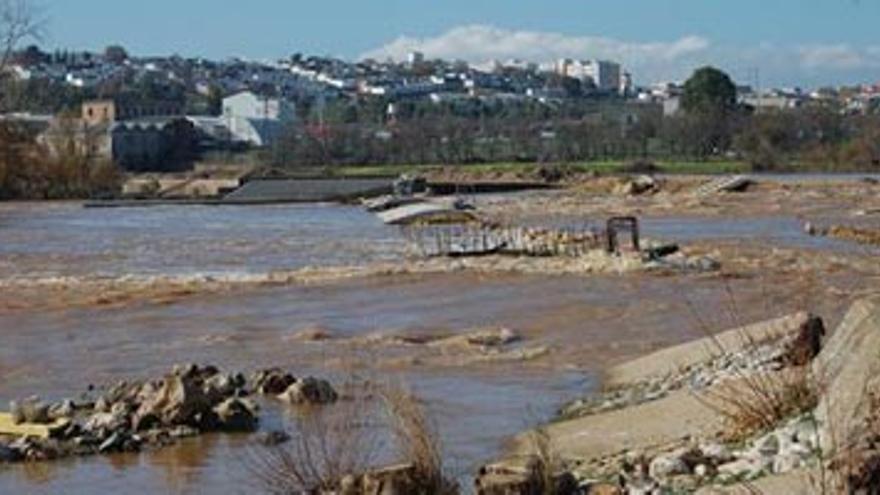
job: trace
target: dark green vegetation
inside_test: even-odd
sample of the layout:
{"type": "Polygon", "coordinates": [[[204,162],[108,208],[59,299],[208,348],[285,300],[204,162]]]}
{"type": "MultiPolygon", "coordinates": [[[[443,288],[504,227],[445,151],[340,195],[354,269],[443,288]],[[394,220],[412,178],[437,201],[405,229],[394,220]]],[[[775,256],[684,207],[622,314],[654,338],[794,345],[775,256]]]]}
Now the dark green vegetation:
{"type": "Polygon", "coordinates": [[[58,137],[67,141],[59,144],[63,153],[51,154],[46,147],[36,143],[32,130],[19,125],[0,123],[0,200],[17,199],[63,199],[97,197],[116,194],[123,176],[113,164],[99,159],[76,143],[73,134],[58,137]]]}
{"type": "MultiPolygon", "coordinates": [[[[405,102],[393,104],[393,115],[388,114],[389,102],[378,99],[333,101],[320,109],[302,107],[303,120],[291,128],[266,159],[281,167],[325,166],[365,166],[367,170],[426,163],[447,165],[470,164],[564,163],[587,169],[610,170],[606,165],[644,159],[667,164],[701,164],[674,171],[722,172],[732,169],[764,171],[880,171],[880,113],[875,109],[856,114],[845,110],[835,101],[815,101],[798,108],[757,110],[737,103],[735,85],[725,73],[710,67],[697,70],[686,84],[679,112],[667,116],[658,105],[611,98],[597,99],[583,98],[554,101],[522,100],[505,102],[468,98],[439,102],[405,102]],[[725,170],[712,166],[720,162],[725,170]]],[[[358,173],[346,167],[346,173],[358,173]]]]}

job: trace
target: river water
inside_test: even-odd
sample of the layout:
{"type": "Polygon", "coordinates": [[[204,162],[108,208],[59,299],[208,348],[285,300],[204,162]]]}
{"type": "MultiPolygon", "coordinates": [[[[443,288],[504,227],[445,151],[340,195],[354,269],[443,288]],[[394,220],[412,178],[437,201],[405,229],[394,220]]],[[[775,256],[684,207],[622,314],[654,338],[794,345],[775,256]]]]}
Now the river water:
{"type": "MultiPolygon", "coordinates": [[[[339,375],[339,366],[324,366],[341,358],[332,347],[298,344],[290,338],[303,328],[320,327],[347,338],[378,331],[441,330],[452,333],[483,326],[509,326],[538,341],[561,347],[572,341],[589,341],[588,355],[560,355],[572,362],[543,367],[518,366],[383,370],[376,372],[406,383],[425,401],[445,441],[447,464],[464,481],[479,464],[499,454],[506,438],[548,417],[563,403],[594,388],[604,352],[631,344],[632,353],[654,337],[659,343],[695,337],[671,311],[644,311],[643,307],[668,308],[679,302],[666,279],[598,278],[447,274],[313,286],[262,287],[243,292],[197,295],[167,304],[134,303],[114,308],[80,307],[0,313],[0,404],[34,393],[51,400],[78,395],[90,384],[107,384],[119,379],[157,376],[179,362],[212,363],[229,370],[248,370],[279,365],[299,374],[339,375]]],[[[397,231],[355,207],[327,205],[224,207],[170,207],[88,210],[74,203],[0,204],[0,282],[161,277],[209,277],[233,279],[280,270],[397,261],[404,255],[404,243],[397,231]]],[[[154,453],[0,468],[0,493],[255,493],[246,461],[253,449],[250,437],[209,436],[154,453]]],[[[750,221],[650,220],[644,224],[649,235],[683,240],[761,234],[770,242],[823,249],[834,247],[802,234],[797,219],[776,218],[750,221]]],[[[268,427],[283,425],[286,412],[269,406],[263,424],[268,427]]],[[[700,296],[709,299],[719,288],[706,285],[700,296]]]]}
{"type": "MultiPolygon", "coordinates": [[[[133,303],[122,308],[78,308],[0,313],[0,403],[35,394],[51,400],[78,395],[89,384],[107,384],[120,379],[157,376],[180,362],[212,363],[232,371],[279,365],[299,374],[339,374],[322,368],[322,351],[286,340],[294,331],[310,326],[329,328],[341,336],[354,336],[381,329],[438,328],[454,330],[516,321],[516,303],[538,299],[541,284],[488,281],[470,283],[417,279],[402,283],[356,283],[327,287],[290,287],[262,289],[244,294],[203,296],[163,305],[133,303]]],[[[26,281],[74,283],[94,279],[122,280],[158,277],[209,277],[226,279],[308,267],[354,265],[401,259],[404,245],[397,232],[358,208],[329,205],[229,207],[168,207],[124,209],[85,209],[74,203],[0,204],[0,281],[11,283],[26,281]]],[[[479,463],[498,453],[505,438],[550,415],[566,399],[590,387],[591,377],[579,372],[498,372],[482,370],[413,371],[383,372],[409,385],[425,400],[445,440],[450,468],[465,481],[479,463]]],[[[243,466],[252,449],[249,438],[216,436],[191,441],[157,453],[0,468],[0,493],[249,493],[251,474],[243,466]]],[[[280,425],[286,412],[270,406],[264,413],[264,426],[280,425]]]]}

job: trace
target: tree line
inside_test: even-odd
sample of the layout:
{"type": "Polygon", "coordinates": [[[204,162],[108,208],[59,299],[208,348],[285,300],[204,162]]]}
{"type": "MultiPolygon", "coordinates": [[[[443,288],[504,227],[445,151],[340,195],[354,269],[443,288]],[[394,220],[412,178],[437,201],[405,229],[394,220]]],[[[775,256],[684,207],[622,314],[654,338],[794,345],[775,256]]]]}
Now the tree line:
{"type": "Polygon", "coordinates": [[[460,99],[439,103],[427,101],[393,102],[375,98],[367,100],[341,100],[301,109],[301,120],[287,128],[269,156],[274,165],[284,167],[387,164],[458,164],[500,162],[562,163],[603,160],[743,160],[760,171],[817,170],[880,170],[880,113],[874,111],[855,114],[846,112],[836,101],[810,102],[796,108],[758,110],[738,103],[735,84],[721,71],[707,66],[696,71],[684,86],[679,113],[665,116],[660,106],[618,99],[577,99],[552,102],[460,99]]]}

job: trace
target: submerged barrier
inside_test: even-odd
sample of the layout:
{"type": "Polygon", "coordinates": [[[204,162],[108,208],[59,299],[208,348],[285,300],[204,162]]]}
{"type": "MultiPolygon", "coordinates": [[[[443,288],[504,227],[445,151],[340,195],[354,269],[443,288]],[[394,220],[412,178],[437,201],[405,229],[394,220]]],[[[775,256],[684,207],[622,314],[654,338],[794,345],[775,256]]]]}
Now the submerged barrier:
{"type": "Polygon", "coordinates": [[[475,256],[497,254],[536,256],[564,256],[573,257],[580,256],[589,251],[604,249],[606,238],[605,232],[593,226],[572,226],[552,229],[517,226],[502,226],[490,224],[457,224],[455,225],[417,225],[405,226],[401,228],[411,254],[424,257],[440,257],[475,256]]]}

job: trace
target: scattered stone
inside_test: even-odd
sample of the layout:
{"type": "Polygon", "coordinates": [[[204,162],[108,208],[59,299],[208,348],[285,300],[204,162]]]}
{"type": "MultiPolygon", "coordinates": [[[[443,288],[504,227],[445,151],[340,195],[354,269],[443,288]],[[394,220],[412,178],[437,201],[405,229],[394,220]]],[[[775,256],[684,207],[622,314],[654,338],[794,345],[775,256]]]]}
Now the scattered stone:
{"type": "Polygon", "coordinates": [[[112,413],[108,412],[104,413],[99,412],[90,416],[82,426],[84,432],[98,438],[104,438],[118,430],[123,430],[129,428],[130,424],[128,419],[125,415],[112,413]]]}
{"type": "Polygon", "coordinates": [[[23,436],[8,446],[12,450],[16,451],[20,459],[31,462],[38,462],[54,460],[60,457],[61,452],[56,442],[52,441],[41,441],[23,436]]]}
{"type": "Polygon", "coordinates": [[[117,431],[108,437],[98,448],[98,452],[102,454],[113,452],[122,452],[125,445],[126,437],[124,433],[117,431]]]}
{"type": "Polygon", "coordinates": [[[168,432],[170,437],[176,439],[181,439],[195,437],[201,433],[198,429],[188,426],[183,425],[175,427],[168,432]]]}
{"type": "Polygon", "coordinates": [[[349,475],[344,476],[340,482],[340,495],[359,495],[359,484],[357,478],[353,475],[349,474],[349,475]]]}
{"type": "Polygon", "coordinates": [[[792,454],[783,454],[775,457],[773,460],[773,468],[772,466],[773,473],[780,474],[789,472],[799,468],[804,464],[800,456],[792,454]]]}
{"type": "Polygon", "coordinates": [[[246,381],[243,375],[239,374],[234,375],[228,374],[217,373],[204,381],[203,390],[211,402],[216,402],[221,401],[226,397],[236,395],[246,386],[246,381]]]}
{"type": "Polygon", "coordinates": [[[297,380],[292,384],[282,393],[276,397],[287,404],[296,405],[321,405],[333,403],[338,399],[338,394],[332,387],[328,381],[318,379],[311,377],[297,380]]]}
{"type": "Polygon", "coordinates": [[[13,424],[20,424],[27,423],[36,424],[48,424],[52,422],[49,412],[49,405],[44,403],[37,397],[30,397],[21,402],[15,401],[10,402],[10,408],[13,424]]]}
{"type": "Polygon", "coordinates": [[[658,189],[657,181],[651,176],[647,175],[640,175],[633,178],[627,179],[615,188],[614,193],[618,195],[633,196],[656,192],[658,189]]]}
{"type": "Polygon", "coordinates": [[[719,466],[718,469],[718,475],[721,480],[753,479],[765,472],[771,467],[770,463],[765,459],[753,458],[744,458],[719,466]]]}
{"type": "Polygon", "coordinates": [[[9,447],[5,445],[0,444],[0,464],[7,463],[12,463],[17,462],[21,460],[21,456],[18,451],[9,447]]]}
{"type": "Polygon", "coordinates": [[[246,432],[253,431],[257,428],[258,420],[256,414],[256,405],[244,400],[232,397],[226,400],[213,409],[216,414],[219,422],[219,428],[224,431],[233,432],[246,432]]]}
{"type": "Polygon", "coordinates": [[[658,479],[664,479],[672,476],[689,474],[690,471],[686,463],[676,453],[658,456],[651,461],[649,469],[649,474],[651,478],[658,479]]]}
{"type": "Polygon", "coordinates": [[[52,405],[49,410],[49,415],[51,420],[66,419],[70,419],[74,417],[77,408],[74,402],[69,399],[67,399],[52,405]]]}
{"type": "MultiPolygon", "coordinates": [[[[242,374],[222,374],[215,366],[176,365],[172,372],[158,381],[136,382],[119,382],[102,394],[93,402],[85,400],[79,405],[69,399],[50,405],[42,403],[37,397],[11,403],[13,414],[20,422],[47,423],[56,419],[67,419],[66,425],[54,432],[51,440],[21,438],[7,445],[0,443],[0,463],[50,460],[69,455],[89,455],[122,452],[137,452],[144,445],[154,447],[166,445],[178,440],[213,431],[236,432],[251,432],[256,430],[259,422],[257,404],[247,398],[249,385],[242,374]]],[[[277,390],[287,402],[299,404],[327,404],[337,401],[338,395],[328,381],[309,377],[300,381],[280,370],[274,369],[256,373],[253,388],[264,391],[277,390]]],[[[284,432],[270,432],[260,440],[265,444],[280,444],[290,439],[284,432]]]]}
{"type": "Polygon", "coordinates": [[[191,425],[198,424],[197,415],[210,410],[210,401],[189,368],[186,373],[175,373],[166,377],[163,381],[157,393],[141,404],[135,415],[135,424],[141,427],[156,420],[161,424],[167,426],[184,424],[191,425]]]}
{"type": "Polygon", "coordinates": [[[807,419],[799,420],[790,426],[792,437],[794,441],[805,446],[810,449],[815,449],[819,447],[818,428],[815,420],[807,419]]]}
{"type": "Polygon", "coordinates": [[[100,413],[104,413],[109,412],[111,406],[109,401],[102,396],[98,398],[95,402],[93,406],[93,411],[100,413]]]}
{"type": "Polygon", "coordinates": [[[756,443],[756,453],[761,456],[766,457],[771,457],[780,453],[780,441],[778,437],[775,433],[771,433],[759,439],[756,443]]]}
{"type": "Polygon", "coordinates": [[[293,376],[277,368],[273,368],[256,372],[252,378],[253,386],[257,393],[268,395],[276,395],[281,394],[287,390],[296,380],[293,376]]]}
{"type": "Polygon", "coordinates": [[[700,445],[700,451],[708,458],[712,459],[715,464],[724,464],[734,459],[734,458],[727,446],[720,443],[712,442],[700,445]]]}
{"type": "Polygon", "coordinates": [[[281,430],[274,430],[259,433],[257,437],[257,442],[265,446],[272,447],[287,443],[291,438],[289,434],[281,430]]]}

